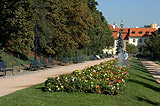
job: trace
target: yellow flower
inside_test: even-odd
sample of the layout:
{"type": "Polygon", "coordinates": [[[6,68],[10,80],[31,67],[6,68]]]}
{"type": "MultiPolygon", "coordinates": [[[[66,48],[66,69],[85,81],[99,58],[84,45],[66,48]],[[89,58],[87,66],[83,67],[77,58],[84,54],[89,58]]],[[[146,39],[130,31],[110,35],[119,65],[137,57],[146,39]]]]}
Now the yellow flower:
{"type": "Polygon", "coordinates": [[[63,88],[63,86],[60,87],[63,88]]]}
{"type": "Polygon", "coordinates": [[[57,89],[60,90],[60,88],[57,89]]]}
{"type": "Polygon", "coordinates": [[[55,87],[58,88],[58,86],[55,87]]]}

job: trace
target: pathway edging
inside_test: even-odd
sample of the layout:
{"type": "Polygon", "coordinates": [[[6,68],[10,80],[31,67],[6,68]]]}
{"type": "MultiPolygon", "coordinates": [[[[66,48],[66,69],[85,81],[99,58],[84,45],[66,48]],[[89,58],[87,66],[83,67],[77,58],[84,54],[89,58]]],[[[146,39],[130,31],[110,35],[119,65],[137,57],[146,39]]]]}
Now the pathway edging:
{"type": "Polygon", "coordinates": [[[160,84],[160,65],[156,64],[155,62],[146,60],[142,60],[141,62],[147,69],[152,75],[159,84],[160,84]]]}
{"type": "Polygon", "coordinates": [[[8,76],[5,78],[0,78],[0,97],[14,92],[22,89],[30,87],[30,86],[45,82],[45,80],[49,77],[56,77],[60,75],[61,74],[67,74],[72,72],[77,69],[81,70],[85,68],[85,67],[92,66],[98,64],[102,63],[100,62],[108,61],[113,59],[115,58],[107,58],[105,59],[93,61],[87,61],[83,63],[74,64],[67,66],[63,66],[56,68],[46,69],[42,71],[37,71],[32,73],[19,75],[13,76],[8,76]]]}

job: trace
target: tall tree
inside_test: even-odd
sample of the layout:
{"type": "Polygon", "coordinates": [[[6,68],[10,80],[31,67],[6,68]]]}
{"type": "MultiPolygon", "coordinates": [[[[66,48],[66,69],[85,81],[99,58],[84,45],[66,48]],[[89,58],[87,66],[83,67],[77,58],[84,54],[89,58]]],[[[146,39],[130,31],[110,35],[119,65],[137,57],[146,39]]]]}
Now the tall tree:
{"type": "Polygon", "coordinates": [[[158,31],[156,31],[156,32],[152,34],[152,35],[146,43],[145,47],[144,45],[145,51],[149,51],[152,57],[152,58],[156,59],[160,59],[160,34],[159,36],[158,31]]]}
{"type": "Polygon", "coordinates": [[[121,30],[120,30],[118,38],[118,42],[116,52],[117,50],[116,54],[123,53],[123,48],[124,46],[121,33],[121,30]]]}
{"type": "Polygon", "coordinates": [[[23,51],[25,49],[29,49],[33,48],[33,35],[34,37],[33,29],[35,17],[36,17],[33,10],[32,9],[30,0],[20,0],[16,1],[12,0],[2,0],[0,6],[1,11],[0,12],[1,15],[0,16],[1,20],[0,21],[1,26],[0,27],[0,41],[2,44],[2,46],[4,46],[10,47],[14,50],[19,50],[23,51]]]}

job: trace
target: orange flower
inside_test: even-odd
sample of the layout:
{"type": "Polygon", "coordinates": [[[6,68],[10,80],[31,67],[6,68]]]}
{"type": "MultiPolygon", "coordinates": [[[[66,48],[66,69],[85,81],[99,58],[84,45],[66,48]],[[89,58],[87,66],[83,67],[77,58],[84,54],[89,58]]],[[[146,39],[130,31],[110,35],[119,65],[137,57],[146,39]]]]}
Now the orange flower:
{"type": "Polygon", "coordinates": [[[101,91],[98,91],[98,93],[101,93],[101,91]]]}
{"type": "Polygon", "coordinates": [[[96,86],[96,88],[100,87],[98,86],[100,85],[96,86]]]}
{"type": "Polygon", "coordinates": [[[109,78],[106,79],[109,80],[109,78]]]}

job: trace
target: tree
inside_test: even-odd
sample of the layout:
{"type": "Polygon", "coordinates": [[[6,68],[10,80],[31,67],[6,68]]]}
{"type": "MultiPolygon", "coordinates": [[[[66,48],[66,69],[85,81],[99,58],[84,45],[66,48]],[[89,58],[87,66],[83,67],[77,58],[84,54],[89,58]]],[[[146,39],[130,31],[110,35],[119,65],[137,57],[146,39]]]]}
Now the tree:
{"type": "Polygon", "coordinates": [[[128,54],[132,54],[132,55],[137,53],[137,50],[135,45],[133,44],[128,44],[126,47],[126,52],[127,50],[128,54]]]}
{"type": "Polygon", "coordinates": [[[151,57],[155,59],[160,59],[160,34],[159,36],[158,31],[156,31],[156,32],[152,34],[152,35],[149,39],[144,46],[146,53],[148,51],[149,52],[151,57]]]}
{"type": "MultiPolygon", "coordinates": [[[[99,3],[94,0],[37,0],[20,0],[16,1],[12,0],[2,0],[0,6],[1,10],[0,21],[1,24],[0,29],[0,45],[8,47],[15,51],[20,51],[24,52],[25,49],[29,50],[34,51],[35,22],[37,21],[37,32],[38,42],[37,46],[38,54],[42,54],[47,56],[50,55],[57,55],[61,57],[65,56],[72,55],[75,50],[81,51],[82,54],[86,54],[88,51],[93,51],[94,46],[96,48],[94,52],[97,54],[102,53],[102,49],[107,46],[111,45],[111,39],[112,32],[109,27],[108,23],[102,13],[98,11],[96,7],[99,3]]],[[[93,54],[93,52],[88,52],[88,54],[93,54]]]]}
{"type": "Polygon", "coordinates": [[[117,48],[116,51],[117,51],[116,54],[123,53],[123,48],[124,46],[121,33],[121,29],[119,33],[117,48]]]}
{"type": "Polygon", "coordinates": [[[34,38],[33,28],[35,20],[36,17],[32,8],[30,0],[20,0],[16,1],[12,0],[2,0],[0,4],[0,10],[1,8],[0,15],[1,13],[0,18],[1,18],[0,23],[1,24],[0,29],[0,43],[1,43],[3,47],[9,47],[16,51],[22,51],[26,49],[30,49],[33,48],[34,43],[33,43],[34,41],[33,36],[34,38]]]}

